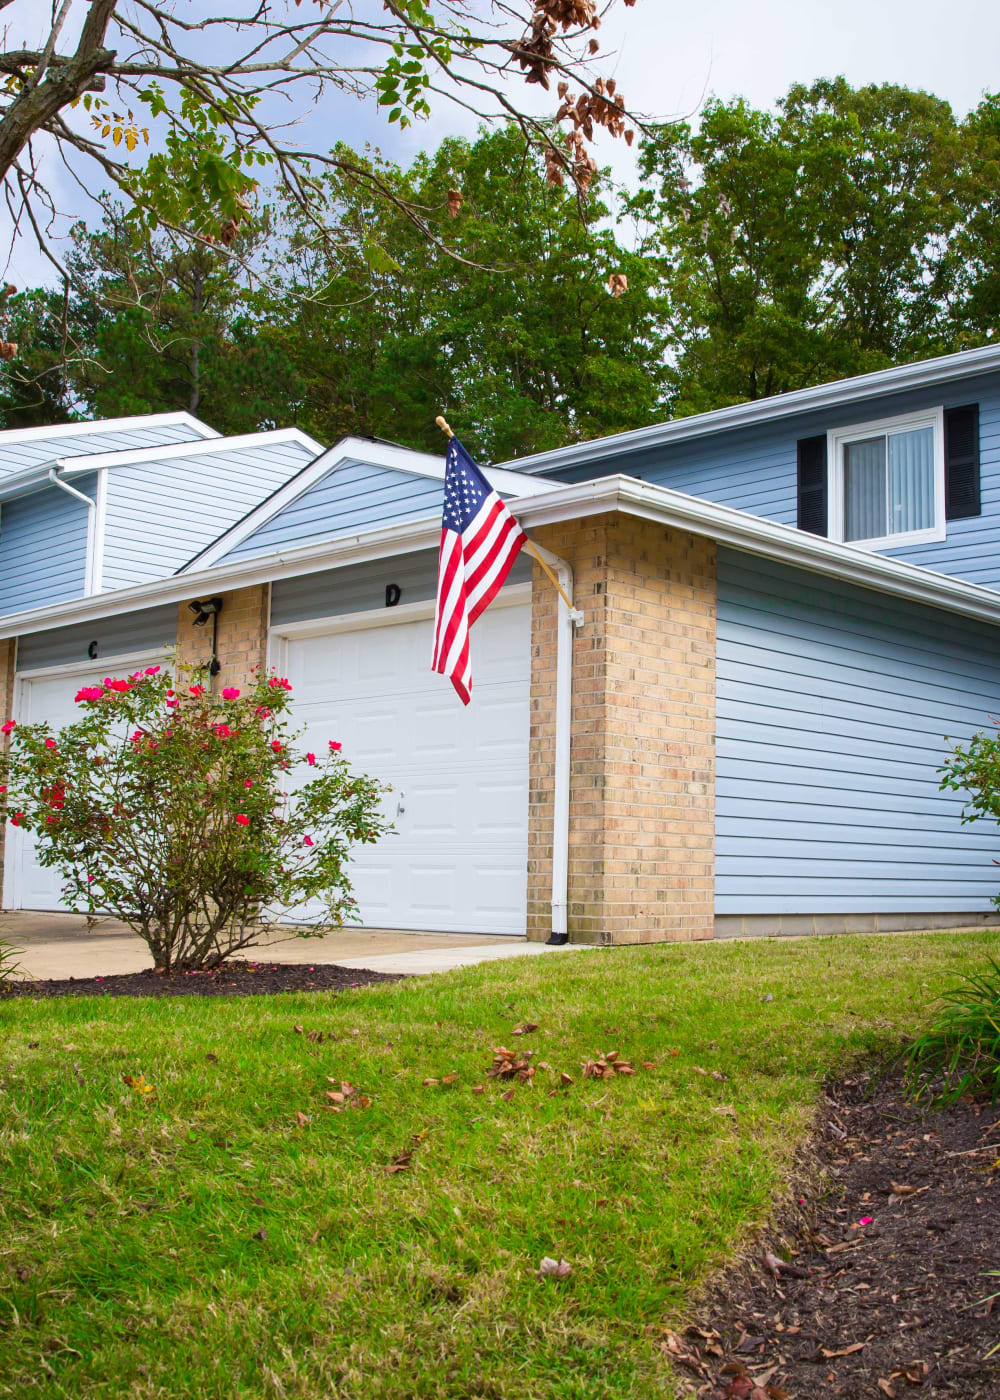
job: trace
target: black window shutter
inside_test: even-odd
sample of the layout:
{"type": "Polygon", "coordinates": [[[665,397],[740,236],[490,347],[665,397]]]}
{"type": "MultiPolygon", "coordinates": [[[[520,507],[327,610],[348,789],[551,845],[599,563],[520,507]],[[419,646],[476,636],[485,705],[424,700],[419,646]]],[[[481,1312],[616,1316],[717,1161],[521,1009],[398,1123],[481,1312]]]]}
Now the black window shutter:
{"type": "Polygon", "coordinates": [[[821,536],[828,536],[827,438],[825,434],[799,440],[797,444],[797,524],[800,529],[821,536]]]}
{"type": "Polygon", "coordinates": [[[978,404],[944,409],[946,520],[953,520],[979,516],[981,512],[979,441],[979,413],[978,404]]]}

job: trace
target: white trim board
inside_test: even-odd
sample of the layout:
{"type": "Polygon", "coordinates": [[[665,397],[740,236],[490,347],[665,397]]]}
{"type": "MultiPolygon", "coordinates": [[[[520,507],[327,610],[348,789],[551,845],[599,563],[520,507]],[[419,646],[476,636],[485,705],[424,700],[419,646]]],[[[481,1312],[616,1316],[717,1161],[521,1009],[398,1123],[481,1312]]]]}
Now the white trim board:
{"type": "Polygon", "coordinates": [[[186,411],[178,411],[169,413],[133,416],[104,420],[89,420],[46,427],[33,427],[9,429],[0,431],[0,454],[5,444],[19,442],[85,435],[90,433],[123,431],[138,428],[185,424],[198,430],[204,439],[213,439],[221,436],[218,432],[186,411]]]}
{"type": "Polygon", "coordinates": [[[298,428],[290,427],[228,437],[218,436],[209,442],[188,440],[167,444],[93,454],[78,454],[59,459],[56,465],[62,474],[90,471],[109,467],[124,466],[171,459],[178,457],[206,455],[294,441],[313,453],[323,453],[322,445],[298,428]]]}
{"type": "MultiPolygon", "coordinates": [[[[525,529],[617,510],[822,575],[1000,626],[1000,591],[954,579],[917,565],[830,540],[738,510],[624,476],[612,476],[509,503],[525,529]]],[[[189,599],[209,591],[223,591],[438,547],[440,536],[440,514],[422,520],[171,577],[135,587],[53,605],[0,618],[0,636],[11,637],[189,599]]]]}
{"type": "MultiPolygon", "coordinates": [[[[445,480],[445,459],[388,444],[374,443],[358,438],[345,438],[326,451],[189,561],[179,573],[210,567],[322,480],[353,463],[385,467],[428,479],[445,480]]],[[[522,498],[560,489],[559,484],[545,479],[528,478],[519,473],[493,468],[482,468],[489,482],[500,491],[522,498]]]]}

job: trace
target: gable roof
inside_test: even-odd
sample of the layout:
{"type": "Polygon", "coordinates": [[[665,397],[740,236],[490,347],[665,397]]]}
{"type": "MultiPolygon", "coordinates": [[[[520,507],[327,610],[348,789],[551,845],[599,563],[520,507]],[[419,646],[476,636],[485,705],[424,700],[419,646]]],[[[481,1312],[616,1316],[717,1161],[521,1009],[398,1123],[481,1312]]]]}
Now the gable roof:
{"type": "MultiPolygon", "coordinates": [[[[366,526],[440,517],[445,459],[382,441],[345,436],[193,558],[179,572],[208,568],[224,559],[236,559],[357,533],[366,526]]],[[[504,496],[521,498],[560,489],[555,483],[502,469],[484,469],[489,482],[504,496]]]]}
{"type": "MultiPolygon", "coordinates": [[[[43,488],[49,483],[52,471],[62,479],[94,471],[176,460],[194,456],[198,458],[253,448],[293,444],[301,448],[312,458],[323,452],[322,444],[296,428],[285,428],[225,438],[209,429],[205,437],[190,436],[171,442],[156,441],[108,450],[62,453],[63,443],[59,444],[60,452],[15,473],[0,477],[0,503],[43,488]]],[[[97,442],[97,434],[89,439],[92,446],[97,442]]]]}
{"type": "Polygon", "coordinates": [[[0,481],[43,464],[77,455],[160,446],[176,442],[219,438],[217,431],[186,412],[169,413],[77,422],[50,426],[0,430],[0,481]]]}
{"type": "Polygon", "coordinates": [[[507,469],[527,474],[551,473],[632,454],[646,449],[696,439],[849,403],[861,405],[892,393],[944,384],[983,373],[1000,370],[1000,345],[991,345],[838,380],[716,410],[701,413],[536,454],[506,463],[507,469]]]}

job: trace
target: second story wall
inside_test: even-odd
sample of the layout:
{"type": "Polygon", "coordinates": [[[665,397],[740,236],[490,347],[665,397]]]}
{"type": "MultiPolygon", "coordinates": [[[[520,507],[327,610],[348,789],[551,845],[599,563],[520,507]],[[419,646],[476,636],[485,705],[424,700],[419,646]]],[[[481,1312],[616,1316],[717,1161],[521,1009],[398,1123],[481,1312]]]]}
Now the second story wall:
{"type": "Polygon", "coordinates": [[[797,447],[798,441],[857,425],[931,409],[957,407],[974,403],[979,405],[981,514],[973,518],[948,521],[944,541],[879,551],[979,584],[1000,589],[1000,372],[932,387],[846,404],[724,433],[708,433],[693,439],[633,452],[621,452],[582,466],[550,474],[561,482],[580,481],[615,473],[632,476],[793,526],[797,525],[797,447]]]}

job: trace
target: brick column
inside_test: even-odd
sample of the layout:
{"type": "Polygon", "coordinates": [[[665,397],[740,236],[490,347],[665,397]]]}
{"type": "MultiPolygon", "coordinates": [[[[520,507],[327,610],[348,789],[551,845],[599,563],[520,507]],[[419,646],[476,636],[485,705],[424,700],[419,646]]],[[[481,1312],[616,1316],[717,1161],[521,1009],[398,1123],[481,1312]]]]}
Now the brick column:
{"type": "MultiPolygon", "coordinates": [[[[714,785],[716,574],[715,543],[623,514],[612,514],[537,530],[538,542],[570,561],[575,573],[576,602],[587,618],[574,643],[568,904],[572,942],[635,943],[712,937],[714,913],[714,785]]],[[[551,584],[536,564],[533,583],[528,938],[544,939],[549,933],[554,757],[555,639],[556,598],[551,584]]]]}
{"type": "MultiPolygon", "coordinates": [[[[218,622],[218,658],[221,664],[221,671],[214,681],[215,688],[232,685],[247,687],[251,681],[254,667],[265,667],[270,604],[269,585],[265,584],[237,590],[223,595],[223,605],[218,622]]],[[[204,627],[194,627],[192,616],[185,602],[178,606],[177,663],[188,665],[207,665],[211,658],[212,646],[212,621],[208,621],[204,627]]]]}

